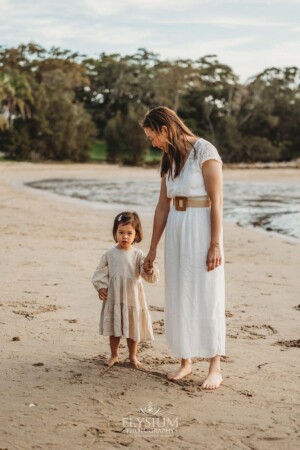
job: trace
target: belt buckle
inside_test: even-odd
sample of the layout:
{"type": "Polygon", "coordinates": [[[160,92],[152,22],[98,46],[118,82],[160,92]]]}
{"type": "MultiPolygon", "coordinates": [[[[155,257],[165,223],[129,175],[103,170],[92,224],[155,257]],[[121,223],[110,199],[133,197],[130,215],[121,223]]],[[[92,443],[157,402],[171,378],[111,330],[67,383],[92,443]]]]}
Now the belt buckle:
{"type": "Polygon", "coordinates": [[[180,196],[176,196],[175,199],[175,207],[176,211],[186,211],[187,203],[187,197],[180,196]]]}

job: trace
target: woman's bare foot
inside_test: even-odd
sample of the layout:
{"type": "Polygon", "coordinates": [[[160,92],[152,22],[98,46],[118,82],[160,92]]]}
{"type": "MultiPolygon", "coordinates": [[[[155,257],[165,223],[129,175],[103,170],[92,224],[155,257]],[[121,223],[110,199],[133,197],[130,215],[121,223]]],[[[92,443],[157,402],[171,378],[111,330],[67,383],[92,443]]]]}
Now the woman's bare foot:
{"type": "Polygon", "coordinates": [[[130,362],[134,367],[139,368],[143,368],[143,364],[140,362],[136,356],[132,356],[134,357],[130,357],[130,362]]]}
{"type": "Polygon", "coordinates": [[[111,358],[105,362],[105,366],[106,365],[109,367],[111,367],[118,362],[118,356],[111,356],[111,358]]]}
{"type": "Polygon", "coordinates": [[[220,371],[213,370],[211,371],[210,371],[205,381],[203,382],[202,387],[205,389],[211,390],[219,388],[223,380],[222,376],[220,371]]]}
{"type": "Polygon", "coordinates": [[[190,374],[191,374],[192,370],[191,369],[191,360],[187,359],[188,360],[182,360],[181,366],[179,370],[177,372],[169,373],[167,376],[168,380],[173,381],[179,380],[190,374]]]}

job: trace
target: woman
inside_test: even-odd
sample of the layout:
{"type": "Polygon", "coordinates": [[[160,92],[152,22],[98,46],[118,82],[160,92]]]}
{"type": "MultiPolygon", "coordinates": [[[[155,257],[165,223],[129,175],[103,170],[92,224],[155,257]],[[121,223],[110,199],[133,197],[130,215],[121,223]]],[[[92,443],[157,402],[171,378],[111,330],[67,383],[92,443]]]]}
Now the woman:
{"type": "Polygon", "coordinates": [[[222,222],[222,162],[216,149],[210,142],[196,136],[171,109],[162,106],[153,109],[148,112],[141,124],[153,147],[159,147],[163,152],[161,163],[161,187],[159,200],[155,212],[150,250],[145,260],[151,268],[156,256],[157,246],[165,228],[165,329],[167,341],[174,355],[182,360],[178,371],[168,374],[168,380],[178,380],[190,374],[192,370],[192,357],[210,358],[209,372],[202,386],[207,389],[217,389],[222,382],[220,359],[225,353],[225,304],[223,239],[222,222]]]}

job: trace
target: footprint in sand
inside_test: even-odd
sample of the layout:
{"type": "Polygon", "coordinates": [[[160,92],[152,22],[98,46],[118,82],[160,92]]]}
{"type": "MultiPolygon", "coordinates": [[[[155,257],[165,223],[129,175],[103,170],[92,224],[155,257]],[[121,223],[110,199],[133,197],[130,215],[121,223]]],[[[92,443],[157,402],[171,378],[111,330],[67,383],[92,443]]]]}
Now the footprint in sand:
{"type": "Polygon", "coordinates": [[[171,364],[178,364],[178,359],[175,359],[171,357],[166,356],[161,358],[159,357],[148,357],[145,363],[148,364],[157,366],[171,364]]]}
{"type": "Polygon", "coordinates": [[[25,301],[21,302],[15,302],[8,304],[9,307],[14,308],[25,308],[23,309],[14,309],[11,311],[15,314],[22,315],[26,317],[27,318],[34,318],[34,316],[40,314],[50,312],[54,312],[61,308],[58,306],[54,304],[42,305],[39,304],[35,301],[25,301]]]}
{"type": "Polygon", "coordinates": [[[163,334],[164,332],[164,319],[160,319],[162,320],[154,321],[153,324],[153,329],[154,333],[159,334],[163,334]]]}
{"type": "MultiPolygon", "coordinates": [[[[228,336],[235,339],[247,339],[251,340],[262,339],[266,339],[267,336],[272,335],[277,333],[276,329],[270,325],[266,324],[261,324],[263,325],[244,325],[237,328],[239,329],[233,329],[233,333],[232,334],[228,333],[228,336]]],[[[234,328],[234,327],[233,323],[229,328],[234,328]]]]}
{"type": "Polygon", "coordinates": [[[83,377],[82,373],[74,373],[74,375],[73,373],[69,382],[71,384],[82,384],[83,382],[83,377]]]}
{"type": "MultiPolygon", "coordinates": [[[[145,362],[145,364],[160,366],[161,365],[177,364],[179,363],[179,359],[174,358],[167,356],[163,357],[147,357],[147,359],[145,362]]],[[[200,362],[209,362],[211,358],[192,358],[193,363],[200,362]]],[[[221,362],[233,362],[233,360],[228,356],[221,356],[221,362]]]]}
{"type": "Polygon", "coordinates": [[[153,306],[155,305],[150,305],[149,308],[150,311],[155,311],[164,312],[164,308],[163,307],[153,306]]]}
{"type": "Polygon", "coordinates": [[[279,341],[274,344],[275,345],[280,345],[281,347],[288,348],[300,348],[300,339],[297,339],[293,340],[289,340],[279,341]]]}
{"type": "MultiPolygon", "coordinates": [[[[91,427],[86,430],[88,434],[89,434],[95,437],[99,437],[104,434],[105,434],[105,431],[100,429],[96,427],[91,427]]],[[[87,434],[84,434],[84,436],[87,436],[87,434]]]]}
{"type": "Polygon", "coordinates": [[[152,349],[153,347],[153,345],[149,342],[144,341],[146,342],[141,342],[138,349],[139,353],[140,353],[148,349],[152,349]]]}
{"type": "Polygon", "coordinates": [[[247,397],[251,397],[255,396],[255,392],[251,391],[243,390],[241,391],[237,391],[240,392],[238,393],[247,397]]]}

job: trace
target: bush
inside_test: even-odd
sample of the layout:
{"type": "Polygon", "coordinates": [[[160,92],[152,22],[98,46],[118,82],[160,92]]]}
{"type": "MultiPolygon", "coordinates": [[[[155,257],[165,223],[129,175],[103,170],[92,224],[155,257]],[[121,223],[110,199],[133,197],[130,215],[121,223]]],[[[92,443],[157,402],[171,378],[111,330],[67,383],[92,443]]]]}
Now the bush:
{"type": "Polygon", "coordinates": [[[280,156],[280,149],[272,144],[267,138],[257,136],[253,136],[247,138],[244,142],[244,156],[243,160],[247,160],[251,162],[256,162],[261,161],[259,162],[275,161],[279,160],[280,156]]]}
{"type": "Polygon", "coordinates": [[[119,111],[114,118],[109,121],[105,130],[105,137],[107,145],[107,161],[112,163],[121,162],[124,164],[133,165],[140,165],[144,160],[148,145],[148,142],[145,135],[138,122],[143,115],[143,113],[135,110],[131,107],[126,115],[123,114],[119,111]]]}

